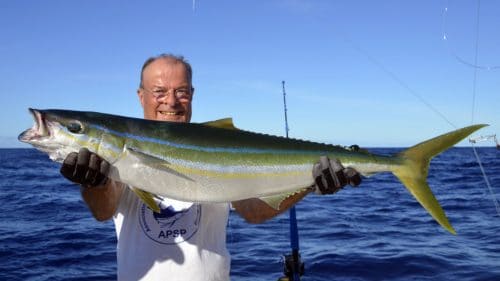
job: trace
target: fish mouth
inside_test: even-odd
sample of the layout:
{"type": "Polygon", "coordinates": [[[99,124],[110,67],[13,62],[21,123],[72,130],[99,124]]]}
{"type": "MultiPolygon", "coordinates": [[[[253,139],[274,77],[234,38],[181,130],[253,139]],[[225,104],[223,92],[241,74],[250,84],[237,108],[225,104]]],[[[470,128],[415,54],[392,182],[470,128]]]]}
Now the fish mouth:
{"type": "Polygon", "coordinates": [[[32,128],[26,130],[19,135],[18,138],[19,141],[29,143],[42,138],[49,137],[50,135],[50,131],[47,126],[46,120],[42,111],[30,108],[29,107],[29,111],[32,115],[34,119],[34,124],[32,128]]]}

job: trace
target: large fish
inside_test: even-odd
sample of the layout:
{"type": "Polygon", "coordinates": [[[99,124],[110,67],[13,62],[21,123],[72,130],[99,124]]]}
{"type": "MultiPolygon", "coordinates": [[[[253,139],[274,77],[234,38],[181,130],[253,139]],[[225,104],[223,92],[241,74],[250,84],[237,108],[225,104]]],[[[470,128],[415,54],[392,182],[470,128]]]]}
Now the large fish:
{"type": "Polygon", "coordinates": [[[183,201],[198,202],[227,202],[250,198],[261,198],[274,208],[279,210],[280,203],[289,195],[313,185],[312,167],[322,154],[339,160],[346,166],[352,167],[366,176],[380,172],[392,172],[440,225],[452,233],[456,233],[426,182],[430,159],[486,125],[475,125],[456,130],[418,144],[394,156],[373,155],[365,151],[353,151],[337,146],[255,133],[236,129],[229,118],[205,123],[178,123],[146,120],[99,113],[62,110],[30,110],[35,120],[34,126],[20,134],[19,140],[30,144],[49,155],[52,160],[62,162],[67,154],[85,147],[103,157],[112,165],[109,177],[129,185],[150,207],[154,208],[151,198],[152,193],[183,201]]]}

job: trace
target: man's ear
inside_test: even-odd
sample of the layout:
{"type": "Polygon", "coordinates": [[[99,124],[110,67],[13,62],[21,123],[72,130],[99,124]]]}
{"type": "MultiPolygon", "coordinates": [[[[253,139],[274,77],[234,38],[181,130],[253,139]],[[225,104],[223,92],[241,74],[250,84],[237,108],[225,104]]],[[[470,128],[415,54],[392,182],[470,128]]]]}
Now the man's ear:
{"type": "Polygon", "coordinates": [[[137,91],[137,94],[138,96],[142,107],[144,108],[144,93],[140,87],[137,91]]]}

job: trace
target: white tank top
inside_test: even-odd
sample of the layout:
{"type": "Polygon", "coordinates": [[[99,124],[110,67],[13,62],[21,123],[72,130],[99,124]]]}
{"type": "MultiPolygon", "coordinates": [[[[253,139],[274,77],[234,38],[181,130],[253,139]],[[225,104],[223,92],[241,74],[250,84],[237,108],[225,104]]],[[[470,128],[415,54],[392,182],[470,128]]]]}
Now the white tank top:
{"type": "Polygon", "coordinates": [[[156,214],[145,205],[129,188],[125,188],[114,218],[118,242],[117,248],[118,280],[138,280],[207,281],[211,280],[216,281],[229,280],[230,262],[230,256],[226,247],[226,229],[229,212],[229,203],[207,204],[196,204],[178,201],[166,198],[161,199],[155,199],[161,210],[161,214],[156,214]]]}

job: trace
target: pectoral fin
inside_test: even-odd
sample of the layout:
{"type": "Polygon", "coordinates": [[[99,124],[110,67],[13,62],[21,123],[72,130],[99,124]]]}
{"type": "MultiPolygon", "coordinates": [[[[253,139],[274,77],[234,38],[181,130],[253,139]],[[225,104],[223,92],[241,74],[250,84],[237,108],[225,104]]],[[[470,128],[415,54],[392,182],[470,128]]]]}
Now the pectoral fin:
{"type": "Polygon", "coordinates": [[[134,187],[131,187],[131,189],[147,206],[152,210],[157,213],[160,213],[160,208],[156,203],[153,197],[154,197],[153,194],[150,193],[134,187]]]}
{"type": "Polygon", "coordinates": [[[126,147],[127,152],[131,155],[135,157],[140,161],[151,167],[155,169],[164,171],[190,181],[194,180],[184,174],[177,171],[169,167],[169,163],[165,160],[153,155],[143,152],[138,149],[130,147],[126,147]]]}

